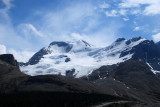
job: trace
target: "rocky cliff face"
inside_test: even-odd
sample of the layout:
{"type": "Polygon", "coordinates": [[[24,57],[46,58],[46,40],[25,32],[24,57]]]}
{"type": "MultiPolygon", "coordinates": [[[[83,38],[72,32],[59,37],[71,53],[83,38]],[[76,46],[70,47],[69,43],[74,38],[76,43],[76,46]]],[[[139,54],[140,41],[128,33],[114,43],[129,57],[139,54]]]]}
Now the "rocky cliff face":
{"type": "Polygon", "coordinates": [[[11,54],[2,54],[4,55],[0,55],[0,60],[9,64],[13,66],[17,66],[18,68],[18,64],[16,60],[15,60],[13,55],[11,54]]]}

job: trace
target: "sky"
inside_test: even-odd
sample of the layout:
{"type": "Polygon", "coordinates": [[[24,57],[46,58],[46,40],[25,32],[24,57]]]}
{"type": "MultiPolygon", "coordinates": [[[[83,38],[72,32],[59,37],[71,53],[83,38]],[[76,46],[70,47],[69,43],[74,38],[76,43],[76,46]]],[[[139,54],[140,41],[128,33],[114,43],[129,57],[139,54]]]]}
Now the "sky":
{"type": "Polygon", "coordinates": [[[10,53],[14,55],[17,60],[25,62],[36,52],[42,48],[48,46],[49,43],[55,41],[71,41],[84,40],[88,42],[97,47],[104,47],[110,44],[118,38],[123,37],[127,39],[140,36],[156,42],[160,41],[160,4],[160,0],[0,0],[0,54],[10,53]]]}

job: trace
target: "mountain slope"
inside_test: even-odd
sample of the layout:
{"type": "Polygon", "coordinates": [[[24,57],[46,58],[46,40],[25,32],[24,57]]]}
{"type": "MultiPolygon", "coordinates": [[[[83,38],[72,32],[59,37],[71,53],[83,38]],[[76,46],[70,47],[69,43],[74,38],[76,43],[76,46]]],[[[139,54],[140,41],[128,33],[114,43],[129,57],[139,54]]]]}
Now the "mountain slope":
{"type": "Polygon", "coordinates": [[[43,48],[32,57],[28,62],[28,63],[24,64],[20,67],[23,72],[29,75],[38,75],[55,74],[68,75],[68,73],[70,77],[74,77],[78,78],[84,76],[86,76],[92,73],[92,71],[104,65],[111,65],[120,63],[130,59],[133,59],[141,61],[147,64],[151,67],[150,68],[155,74],[159,72],[160,70],[160,65],[159,67],[160,59],[160,51],[158,45],[156,44],[152,41],[140,37],[134,38],[128,40],[121,38],[118,39],[110,45],[104,48],[96,48],[88,43],[84,41],[70,42],[52,42],[48,47],[44,48],[43,48]]]}
{"type": "Polygon", "coordinates": [[[36,76],[29,76],[25,74],[20,71],[16,61],[13,56],[13,55],[8,54],[4,55],[0,55],[0,76],[1,80],[0,83],[0,87],[1,93],[6,93],[14,91],[18,92],[25,91],[47,91],[58,92],[56,91],[63,92],[69,92],[88,93],[102,93],[104,92],[103,89],[101,91],[101,87],[95,86],[95,84],[77,79],[73,78],[70,78],[58,75],[54,75],[36,76]],[[7,61],[6,59],[7,57],[7,61]]]}
{"type": "Polygon", "coordinates": [[[159,99],[160,100],[158,96],[159,96],[160,84],[160,79],[155,75],[153,73],[147,65],[141,62],[130,60],[124,63],[120,64],[116,69],[111,72],[110,77],[123,83],[128,87],[132,89],[134,89],[138,92],[142,94],[139,95],[139,97],[141,100],[145,100],[145,102],[150,103],[148,102],[155,104],[160,105],[159,99]]]}
{"type": "Polygon", "coordinates": [[[91,81],[99,85],[107,88],[112,91],[110,92],[115,95],[120,96],[137,99],[138,100],[147,104],[147,107],[158,107],[160,104],[160,96],[159,98],[160,92],[160,78],[151,71],[148,65],[142,62],[135,60],[130,60],[123,62],[116,66],[105,66],[101,67],[93,72],[93,73],[87,76],[87,80],[86,77],[80,78],[83,79],[84,79],[88,81],[91,81]]]}
{"type": "Polygon", "coordinates": [[[73,77],[74,76],[75,76],[79,77],[87,74],[92,71],[92,69],[96,67],[97,66],[95,62],[94,58],[88,56],[87,54],[91,51],[96,50],[93,46],[84,41],[79,41],[75,42],[53,42],[47,47],[42,49],[38,52],[30,59],[28,63],[20,67],[23,72],[30,75],[38,75],[53,74],[57,74],[66,75],[66,71],[70,71],[74,69],[73,77]],[[25,66],[26,65],[28,66],[25,66]],[[84,72],[81,72],[82,71],[84,72]]]}
{"type": "Polygon", "coordinates": [[[107,89],[105,89],[93,83],[84,81],[82,80],[55,75],[32,76],[27,76],[29,75],[24,74],[20,71],[16,61],[13,56],[14,55],[0,55],[0,106],[5,107],[22,107],[20,106],[27,107],[54,107],[52,106],[61,107],[69,107],[73,106],[78,107],[86,107],[99,104],[103,102],[109,102],[125,100],[124,98],[119,97],[108,94],[107,89]]]}

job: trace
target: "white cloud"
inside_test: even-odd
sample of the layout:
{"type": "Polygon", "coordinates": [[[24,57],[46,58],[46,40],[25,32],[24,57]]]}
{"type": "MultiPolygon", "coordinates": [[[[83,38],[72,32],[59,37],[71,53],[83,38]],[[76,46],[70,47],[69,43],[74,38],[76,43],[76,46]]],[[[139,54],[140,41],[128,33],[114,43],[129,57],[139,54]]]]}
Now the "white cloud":
{"type": "Polygon", "coordinates": [[[123,18],[124,21],[129,21],[129,18],[123,18]]]}
{"type": "MultiPolygon", "coordinates": [[[[73,32],[77,32],[79,34],[86,40],[94,45],[100,46],[108,44],[108,41],[112,41],[113,37],[115,40],[115,35],[113,35],[117,33],[118,28],[115,27],[115,24],[111,25],[109,24],[111,24],[108,20],[100,21],[102,18],[102,17],[97,9],[95,11],[95,5],[94,5],[91,3],[87,3],[83,4],[79,3],[81,4],[76,4],[68,6],[57,12],[55,11],[50,11],[42,13],[42,17],[41,22],[39,26],[40,31],[44,31],[42,32],[47,35],[47,36],[51,42],[54,40],[67,40],[71,41],[74,37],[70,37],[73,32]],[[93,40],[92,41],[92,42],[89,41],[93,40]]],[[[118,27],[119,25],[119,21],[117,25],[118,27]]],[[[112,13],[114,14],[114,10],[112,13]]]]}
{"type": "Polygon", "coordinates": [[[116,17],[118,14],[119,13],[115,10],[110,10],[112,11],[107,11],[105,12],[106,16],[111,17],[116,17]]]}
{"type": "Polygon", "coordinates": [[[8,11],[11,7],[13,7],[12,3],[10,3],[14,0],[2,0],[2,1],[6,7],[2,10],[4,11],[8,11]]]}
{"type": "MultiPolygon", "coordinates": [[[[113,27],[108,27],[101,29],[101,31],[93,33],[94,34],[88,34],[90,35],[76,33],[74,32],[69,35],[64,35],[63,34],[62,39],[68,41],[73,41],[82,40],[86,41],[91,44],[97,47],[105,47],[112,43],[116,38],[116,34],[115,36],[116,32],[115,34],[116,30],[114,29],[111,28],[113,27]]],[[[119,26],[118,23],[117,25],[119,26]]],[[[116,29],[118,29],[117,27],[116,29]]]]}
{"type": "Polygon", "coordinates": [[[99,6],[100,8],[105,9],[110,7],[110,5],[104,2],[104,3],[99,6]]]}
{"type": "Polygon", "coordinates": [[[26,62],[30,59],[28,58],[31,58],[35,52],[29,51],[17,51],[14,49],[10,49],[8,50],[5,45],[0,44],[0,54],[5,54],[10,53],[8,54],[13,54],[16,60],[20,62],[26,62]]]}
{"type": "MultiPolygon", "coordinates": [[[[61,35],[76,31],[77,30],[83,30],[83,27],[85,30],[85,25],[91,22],[88,19],[92,19],[98,21],[96,18],[97,18],[95,11],[95,6],[89,3],[84,3],[86,4],[74,4],[74,6],[68,6],[68,7],[58,11],[59,12],[44,12],[42,19],[42,27],[41,29],[45,32],[52,37],[53,37],[54,33],[56,35],[61,35]]],[[[92,22],[95,23],[93,20],[92,22]]]]}
{"type": "MultiPolygon", "coordinates": [[[[113,36],[115,32],[116,34],[117,28],[114,27],[110,28],[103,28],[107,23],[107,20],[106,23],[99,21],[101,19],[101,15],[97,9],[95,9],[95,5],[90,2],[84,3],[71,3],[65,7],[60,10],[56,11],[50,10],[39,11],[41,12],[37,14],[41,17],[33,24],[28,21],[28,23],[22,23],[18,26],[16,27],[12,25],[12,21],[8,15],[8,12],[6,12],[7,19],[5,16],[4,20],[0,20],[0,42],[10,48],[12,48],[15,50],[10,50],[10,52],[14,53],[16,57],[19,61],[21,61],[24,55],[24,53],[17,50],[30,49],[36,49],[46,45],[51,42],[57,40],[62,40],[64,39],[60,36],[63,35],[69,35],[73,32],[78,32],[84,39],[89,40],[94,42],[93,44],[100,46],[108,44],[108,41],[115,40],[112,38],[116,38],[113,36]],[[102,28],[98,28],[99,26],[101,27],[102,25],[102,28]],[[113,34],[109,33],[113,31],[113,34]],[[91,36],[87,38],[86,36],[91,36]],[[39,38],[42,37],[44,38],[39,38]],[[89,39],[92,38],[94,39],[89,39]]],[[[6,3],[9,9],[13,6],[7,2],[6,3]]],[[[107,9],[107,5],[105,2],[102,7],[107,9]]],[[[34,11],[33,13],[33,17],[35,15],[34,11]]],[[[1,16],[0,14],[0,19],[2,19],[1,16]]],[[[12,0],[7,0],[10,1],[12,0]]]]}
{"type": "Polygon", "coordinates": [[[77,40],[83,40],[88,39],[88,36],[84,35],[83,36],[77,33],[71,33],[71,37],[72,37],[77,40]]]}
{"type": "Polygon", "coordinates": [[[106,16],[110,17],[114,17],[122,15],[122,16],[126,16],[128,11],[127,9],[122,9],[118,10],[113,10],[107,11],[105,12],[106,16]]]}
{"type": "Polygon", "coordinates": [[[35,35],[42,37],[45,35],[39,31],[32,24],[24,24],[24,25],[26,28],[23,30],[27,32],[28,31],[29,32],[33,33],[35,35]],[[26,30],[27,30],[27,31],[26,30]]]}
{"type": "Polygon", "coordinates": [[[134,31],[139,31],[140,29],[140,27],[136,27],[135,26],[134,31]]]}
{"type": "Polygon", "coordinates": [[[0,54],[6,54],[6,47],[5,46],[0,44],[0,54]]]}
{"type": "Polygon", "coordinates": [[[120,15],[124,15],[124,17],[127,13],[127,10],[125,9],[121,9],[119,12],[120,15]]]}
{"type": "Polygon", "coordinates": [[[153,40],[156,42],[160,41],[160,33],[156,33],[158,34],[152,35],[153,40]]]}
{"type": "Polygon", "coordinates": [[[12,3],[10,3],[14,0],[2,0],[2,3],[6,6],[4,8],[0,9],[0,17],[1,21],[0,19],[0,25],[1,23],[5,24],[9,24],[10,23],[10,19],[8,15],[8,12],[11,7],[13,7],[12,3]]]}
{"type": "Polygon", "coordinates": [[[4,8],[0,9],[0,43],[3,44],[8,47],[13,47],[17,48],[17,49],[21,47],[22,48],[23,46],[23,48],[27,46],[28,46],[28,47],[32,45],[27,41],[26,40],[26,39],[21,36],[18,35],[13,25],[12,26],[12,21],[9,16],[8,14],[9,8],[10,10],[13,6],[12,1],[14,0],[2,0],[2,2],[5,6],[4,8]]]}
{"type": "Polygon", "coordinates": [[[139,8],[140,9],[135,9],[131,10],[131,14],[135,15],[140,14],[142,14],[143,13],[141,9],[139,8]]]}
{"type": "Polygon", "coordinates": [[[160,1],[158,1],[158,2],[146,7],[144,11],[144,14],[147,15],[153,15],[160,14],[160,1]]]}
{"type": "Polygon", "coordinates": [[[8,53],[13,54],[16,60],[20,62],[26,62],[32,57],[35,52],[27,51],[17,51],[13,49],[10,49],[9,48],[8,53]]]}
{"type": "Polygon", "coordinates": [[[8,47],[13,47],[17,49],[24,48],[28,48],[32,46],[31,43],[30,43],[23,37],[18,35],[14,28],[13,27],[10,23],[10,21],[6,22],[8,23],[1,23],[0,21],[0,43],[3,44],[8,47]]]}
{"type": "Polygon", "coordinates": [[[153,29],[152,33],[158,33],[160,31],[160,27],[155,27],[157,28],[153,29]]]}
{"type": "Polygon", "coordinates": [[[103,47],[107,46],[107,41],[105,44],[104,42],[100,37],[96,36],[92,37],[94,38],[90,37],[88,36],[90,35],[81,34],[77,33],[73,32],[75,33],[71,33],[70,35],[63,35],[63,37],[62,38],[67,41],[74,41],[83,40],[91,44],[92,45],[94,45],[96,47],[103,47]]]}
{"type": "Polygon", "coordinates": [[[148,0],[122,0],[122,3],[119,4],[120,7],[125,8],[138,7],[143,3],[147,1],[148,0]]]}
{"type": "Polygon", "coordinates": [[[160,0],[123,0],[123,2],[119,4],[120,8],[133,8],[137,7],[141,8],[142,4],[144,7],[143,14],[148,15],[153,15],[160,14],[160,7],[159,9],[160,5],[160,0]]]}

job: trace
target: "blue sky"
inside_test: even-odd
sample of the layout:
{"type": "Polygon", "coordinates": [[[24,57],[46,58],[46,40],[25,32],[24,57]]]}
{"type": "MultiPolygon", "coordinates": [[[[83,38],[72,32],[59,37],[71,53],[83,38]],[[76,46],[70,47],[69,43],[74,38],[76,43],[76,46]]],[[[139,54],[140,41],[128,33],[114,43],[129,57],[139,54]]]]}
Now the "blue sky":
{"type": "Polygon", "coordinates": [[[18,61],[27,61],[29,57],[33,55],[37,51],[41,48],[48,45],[51,41],[73,41],[81,39],[85,40],[94,45],[98,47],[102,47],[106,46],[111,43],[116,39],[122,37],[129,39],[136,36],[140,36],[152,40],[156,42],[160,40],[160,21],[159,23],[160,15],[160,0],[0,0],[0,54],[5,53],[10,53],[14,54],[18,61]]]}

